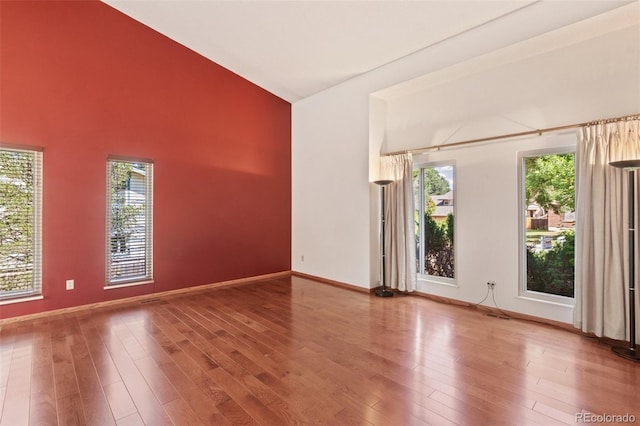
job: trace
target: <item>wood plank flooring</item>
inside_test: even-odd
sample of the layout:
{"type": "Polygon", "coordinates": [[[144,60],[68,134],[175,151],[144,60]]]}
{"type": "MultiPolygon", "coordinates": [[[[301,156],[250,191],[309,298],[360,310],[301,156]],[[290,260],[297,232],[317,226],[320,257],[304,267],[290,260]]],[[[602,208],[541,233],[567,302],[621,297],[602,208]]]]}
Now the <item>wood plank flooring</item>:
{"type": "Polygon", "coordinates": [[[640,366],[616,356],[607,346],[589,338],[552,327],[519,320],[502,320],[469,308],[441,304],[421,297],[403,296],[380,298],[294,276],[230,287],[194,292],[149,302],[138,302],[5,324],[0,329],[0,425],[286,425],[290,424],[343,425],[556,425],[577,424],[577,415],[631,415],[640,423],[640,366]]]}

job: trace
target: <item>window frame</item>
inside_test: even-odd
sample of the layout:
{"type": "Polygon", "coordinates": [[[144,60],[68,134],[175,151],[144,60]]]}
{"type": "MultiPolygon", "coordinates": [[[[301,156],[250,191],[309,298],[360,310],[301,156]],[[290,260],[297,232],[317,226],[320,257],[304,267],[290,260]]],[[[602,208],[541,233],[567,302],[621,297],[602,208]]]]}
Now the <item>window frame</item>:
{"type": "MultiPolygon", "coordinates": [[[[416,161],[413,165],[413,170],[421,170],[427,168],[447,167],[449,165],[452,169],[452,177],[454,232],[453,250],[454,266],[454,277],[452,278],[433,275],[423,273],[425,258],[424,253],[425,245],[421,242],[420,246],[416,254],[417,258],[417,277],[419,282],[432,283],[454,287],[458,287],[457,277],[458,275],[458,247],[457,216],[457,192],[455,188],[456,184],[456,162],[452,160],[444,160],[440,161],[416,161]]],[[[424,175],[420,171],[419,176],[419,200],[413,200],[418,202],[419,219],[418,230],[420,236],[424,236],[424,204],[425,200],[424,195],[424,175]]]]}
{"type": "MultiPolygon", "coordinates": [[[[528,205],[528,200],[524,200],[526,196],[525,161],[526,158],[558,154],[573,154],[575,163],[576,146],[559,146],[518,152],[518,228],[518,297],[558,305],[574,307],[575,303],[575,287],[576,283],[574,278],[574,297],[565,296],[535,291],[527,289],[527,261],[526,238],[526,213],[528,205]]],[[[573,177],[577,180],[577,172],[573,177]]],[[[576,221],[575,230],[579,225],[576,221]]],[[[576,210],[579,208],[576,204],[576,210]]]]}
{"type": "MultiPolygon", "coordinates": [[[[105,289],[110,289],[147,284],[153,283],[153,218],[154,164],[152,160],[136,158],[115,156],[108,156],[106,164],[106,204],[105,267],[105,289]],[[111,187],[111,176],[112,164],[116,163],[145,164],[145,176],[144,185],[145,189],[144,212],[144,254],[145,270],[144,274],[137,274],[127,275],[122,278],[112,278],[113,271],[112,232],[111,222],[112,212],[111,187]]],[[[130,182],[128,181],[126,185],[125,191],[130,191],[130,182]]]]}
{"type": "Polygon", "coordinates": [[[20,302],[32,300],[42,299],[43,290],[42,281],[42,213],[43,207],[42,203],[43,197],[43,150],[40,148],[15,146],[2,144],[0,151],[7,151],[28,153],[33,155],[33,168],[34,172],[33,181],[33,234],[32,239],[33,263],[31,268],[33,275],[31,288],[24,290],[4,291],[0,293],[0,305],[20,302]]]}

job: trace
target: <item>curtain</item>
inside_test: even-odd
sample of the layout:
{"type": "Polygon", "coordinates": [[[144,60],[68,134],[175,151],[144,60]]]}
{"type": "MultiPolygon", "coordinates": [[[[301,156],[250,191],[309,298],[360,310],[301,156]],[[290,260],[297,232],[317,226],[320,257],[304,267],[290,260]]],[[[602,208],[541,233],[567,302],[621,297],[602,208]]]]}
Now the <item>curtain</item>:
{"type": "Polygon", "coordinates": [[[390,288],[410,292],[416,290],[416,249],[414,215],[415,207],[414,203],[412,169],[412,157],[411,153],[394,155],[381,157],[381,169],[383,177],[394,181],[385,189],[385,201],[386,205],[385,218],[386,227],[385,238],[386,260],[385,264],[386,272],[386,283],[390,288]]]}
{"type": "Polygon", "coordinates": [[[638,136],[640,119],[600,123],[583,127],[578,131],[579,140],[576,152],[576,203],[577,207],[576,250],[576,265],[574,325],[585,332],[618,340],[628,340],[628,254],[625,248],[628,247],[627,172],[609,165],[611,161],[628,160],[640,158],[640,142],[638,136]]]}

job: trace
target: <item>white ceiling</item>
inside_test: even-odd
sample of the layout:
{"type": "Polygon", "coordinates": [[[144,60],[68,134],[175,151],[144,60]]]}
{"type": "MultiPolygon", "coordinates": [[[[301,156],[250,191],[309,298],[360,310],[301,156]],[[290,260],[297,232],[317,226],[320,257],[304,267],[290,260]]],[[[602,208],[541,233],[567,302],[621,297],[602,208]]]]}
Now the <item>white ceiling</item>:
{"type": "MultiPolygon", "coordinates": [[[[457,1],[447,0],[413,1],[394,0],[376,1],[359,0],[355,1],[288,1],[140,0],[102,0],[109,5],[284,99],[293,102],[421,50],[426,49],[482,26],[491,24],[510,15],[532,13],[528,25],[540,27],[540,32],[548,31],[555,16],[540,20],[539,0],[457,1]]],[[[550,0],[556,7],[549,9],[557,11],[559,4],[575,20],[586,18],[637,0],[584,1],[550,0]]]]}

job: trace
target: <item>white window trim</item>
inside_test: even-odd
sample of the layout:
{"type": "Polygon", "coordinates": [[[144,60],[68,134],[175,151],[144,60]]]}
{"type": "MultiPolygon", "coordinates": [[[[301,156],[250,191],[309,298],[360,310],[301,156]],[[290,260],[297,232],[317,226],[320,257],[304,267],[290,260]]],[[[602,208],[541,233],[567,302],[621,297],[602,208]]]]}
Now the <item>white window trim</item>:
{"type": "Polygon", "coordinates": [[[103,289],[107,290],[122,288],[136,286],[151,284],[155,284],[153,280],[147,280],[143,281],[123,282],[122,284],[114,283],[116,284],[106,285],[103,289]]]}
{"type": "Polygon", "coordinates": [[[34,154],[34,181],[34,208],[33,263],[33,290],[18,291],[0,295],[0,303],[1,305],[28,301],[42,299],[42,221],[43,177],[43,151],[39,148],[22,147],[9,145],[2,145],[0,149],[8,151],[26,152],[34,154]]]}
{"type": "MultiPolygon", "coordinates": [[[[454,188],[453,200],[454,232],[454,278],[442,277],[421,273],[417,270],[417,279],[419,284],[419,290],[425,291],[424,285],[434,284],[451,287],[459,287],[457,279],[458,275],[458,244],[457,219],[457,202],[456,177],[456,162],[452,160],[450,161],[445,160],[443,161],[416,161],[413,165],[413,169],[431,168],[447,166],[452,166],[452,176],[454,188]]],[[[421,191],[419,204],[423,209],[424,203],[424,191],[421,191]]],[[[419,235],[424,235],[423,221],[421,219],[420,224],[419,235]]],[[[422,245],[418,257],[422,256],[424,249],[422,245]]],[[[422,175],[420,185],[422,186],[422,175]]],[[[424,213],[421,209],[420,214],[424,213]]],[[[419,259],[420,265],[422,262],[419,259]]]]}
{"type": "Polygon", "coordinates": [[[2,299],[0,299],[0,306],[27,302],[35,301],[39,300],[43,300],[45,298],[41,295],[35,295],[31,296],[26,296],[18,298],[2,299]]]}
{"type": "Polygon", "coordinates": [[[153,273],[153,190],[154,183],[153,180],[154,165],[152,160],[117,156],[110,156],[107,158],[106,177],[106,195],[107,199],[106,208],[105,265],[105,289],[111,289],[141,285],[145,285],[154,282],[153,273]],[[113,162],[143,163],[146,165],[145,180],[145,201],[146,205],[145,212],[145,248],[146,268],[144,276],[127,277],[120,279],[112,280],[110,277],[111,257],[111,228],[110,224],[111,220],[110,182],[111,164],[113,162]]]}
{"type": "MultiPolygon", "coordinates": [[[[526,208],[525,204],[526,184],[524,177],[524,160],[529,157],[556,154],[567,154],[571,153],[575,155],[576,151],[576,146],[562,146],[557,147],[518,152],[518,210],[519,214],[518,223],[518,277],[518,298],[533,301],[563,306],[568,306],[573,307],[575,304],[575,298],[533,291],[527,289],[527,281],[526,234],[526,208]]],[[[574,280],[574,295],[576,284],[574,280]]],[[[575,224],[577,229],[578,223],[575,224]]]]}

